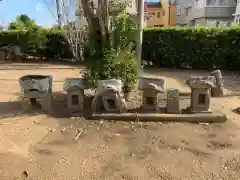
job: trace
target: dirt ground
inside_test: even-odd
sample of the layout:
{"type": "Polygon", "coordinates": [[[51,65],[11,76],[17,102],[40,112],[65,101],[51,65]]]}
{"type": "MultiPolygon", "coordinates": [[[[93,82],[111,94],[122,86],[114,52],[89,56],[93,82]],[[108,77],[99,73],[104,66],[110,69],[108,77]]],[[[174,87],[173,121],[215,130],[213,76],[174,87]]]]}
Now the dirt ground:
{"type": "MultiPolygon", "coordinates": [[[[19,180],[23,179],[42,180],[121,180],[144,180],[148,179],[155,180],[235,180],[240,179],[240,130],[239,115],[231,111],[239,106],[240,99],[236,96],[231,96],[212,99],[212,109],[228,114],[229,120],[223,124],[201,124],[179,123],[152,123],[103,121],[93,121],[78,117],[67,118],[60,115],[54,116],[37,113],[23,113],[18,98],[20,90],[17,78],[27,74],[52,74],[54,81],[53,88],[54,92],[62,91],[63,78],[81,76],[79,67],[66,65],[32,64],[2,64],[0,69],[0,180],[19,180]],[[79,128],[83,128],[83,133],[77,141],[73,139],[79,128]]],[[[166,77],[167,88],[176,87],[183,91],[190,91],[183,82],[189,75],[203,75],[209,72],[158,69],[147,69],[144,74],[162,76],[166,77]]],[[[230,72],[223,72],[226,92],[240,92],[240,76],[230,72]]],[[[56,109],[64,114],[64,108],[56,109]]]]}

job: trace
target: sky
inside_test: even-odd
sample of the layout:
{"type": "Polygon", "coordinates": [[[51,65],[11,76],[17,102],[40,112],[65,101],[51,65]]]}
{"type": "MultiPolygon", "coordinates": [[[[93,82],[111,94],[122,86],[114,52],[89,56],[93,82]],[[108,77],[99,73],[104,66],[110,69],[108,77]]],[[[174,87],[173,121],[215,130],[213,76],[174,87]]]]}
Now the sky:
{"type": "MultiPolygon", "coordinates": [[[[55,4],[55,0],[2,0],[0,3],[0,23],[3,27],[7,27],[9,23],[15,20],[16,16],[22,14],[26,14],[31,18],[35,20],[37,24],[46,27],[52,27],[52,25],[56,24],[56,20],[55,9],[54,10],[55,4]]],[[[158,0],[147,0],[150,1],[160,1],[158,0]]]]}

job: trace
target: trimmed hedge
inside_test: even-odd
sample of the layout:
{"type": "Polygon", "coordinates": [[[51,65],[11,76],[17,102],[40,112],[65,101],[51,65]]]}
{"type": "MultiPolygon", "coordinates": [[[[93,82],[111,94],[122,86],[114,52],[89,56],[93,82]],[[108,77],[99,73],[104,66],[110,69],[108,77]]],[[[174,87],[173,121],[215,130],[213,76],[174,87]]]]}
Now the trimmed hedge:
{"type": "Polygon", "coordinates": [[[29,55],[37,57],[44,57],[48,59],[68,59],[73,58],[70,48],[61,31],[51,30],[39,29],[41,30],[33,31],[22,31],[16,30],[4,31],[0,31],[0,48],[1,46],[10,45],[16,45],[20,46],[22,52],[29,55]]]}
{"type": "Polygon", "coordinates": [[[208,28],[204,27],[194,28],[176,28],[159,28],[145,29],[143,37],[143,60],[151,61],[154,66],[173,68],[184,68],[203,69],[222,68],[220,69],[239,70],[240,68],[240,27],[220,28],[208,28]]]}
{"type": "MultiPolygon", "coordinates": [[[[144,30],[143,39],[143,59],[157,67],[178,68],[208,69],[217,68],[233,70],[240,70],[240,27],[220,28],[206,28],[202,27],[196,28],[180,28],[174,27],[172,28],[153,28],[144,30]]],[[[40,57],[44,57],[48,59],[68,59],[73,58],[70,48],[61,31],[57,30],[51,30],[42,29],[35,31],[0,31],[0,46],[12,44],[20,46],[23,52],[29,55],[40,57]]]]}

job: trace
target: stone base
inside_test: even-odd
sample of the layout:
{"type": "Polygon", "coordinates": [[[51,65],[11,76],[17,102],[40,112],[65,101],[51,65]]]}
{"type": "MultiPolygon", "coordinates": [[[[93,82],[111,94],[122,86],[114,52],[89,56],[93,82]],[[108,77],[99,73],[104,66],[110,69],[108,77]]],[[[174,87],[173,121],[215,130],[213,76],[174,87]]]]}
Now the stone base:
{"type": "Polygon", "coordinates": [[[23,97],[22,100],[22,106],[24,109],[25,110],[29,110],[33,108],[39,108],[45,111],[51,111],[52,107],[52,94],[50,94],[43,97],[39,98],[33,98],[23,97]]]}
{"type": "Polygon", "coordinates": [[[120,95],[120,98],[117,93],[108,93],[110,94],[106,94],[102,96],[102,99],[101,97],[105,110],[108,112],[118,112],[122,113],[126,111],[126,103],[123,95],[120,95]],[[112,101],[110,105],[109,100],[112,101]]]}
{"type": "Polygon", "coordinates": [[[69,91],[67,93],[67,108],[68,108],[70,112],[74,112],[83,110],[84,106],[84,94],[82,89],[77,89],[79,90],[69,91]],[[73,99],[73,98],[77,98],[78,99],[73,99]]]}
{"type": "Polygon", "coordinates": [[[195,111],[197,110],[193,111],[191,109],[191,113],[195,113],[193,114],[200,113],[212,113],[212,109],[210,107],[208,110],[204,111],[195,111]]]}

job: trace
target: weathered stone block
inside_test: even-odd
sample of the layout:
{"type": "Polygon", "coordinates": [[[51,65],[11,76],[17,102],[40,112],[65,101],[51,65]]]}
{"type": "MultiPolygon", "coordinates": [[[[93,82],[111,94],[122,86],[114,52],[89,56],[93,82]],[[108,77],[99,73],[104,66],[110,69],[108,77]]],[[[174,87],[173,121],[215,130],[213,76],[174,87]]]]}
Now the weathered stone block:
{"type": "Polygon", "coordinates": [[[209,74],[214,77],[216,81],[214,86],[211,89],[211,95],[214,97],[222,97],[224,94],[224,87],[223,78],[220,70],[217,70],[213,71],[209,74]]]}
{"type": "Polygon", "coordinates": [[[164,93],[164,90],[165,80],[161,78],[142,77],[140,77],[140,78],[139,85],[139,89],[143,91],[142,104],[142,108],[149,110],[154,110],[158,111],[159,110],[158,103],[158,99],[159,93],[164,93]]]}
{"type": "Polygon", "coordinates": [[[181,112],[180,109],[179,100],[180,96],[179,95],[179,91],[176,89],[168,89],[167,92],[167,104],[166,109],[167,113],[179,114],[181,112]]]}
{"type": "Polygon", "coordinates": [[[52,100],[52,76],[36,75],[27,75],[20,78],[19,81],[21,89],[23,92],[23,108],[26,109],[33,107],[38,108],[40,108],[47,111],[51,110],[52,100]]]}
{"type": "Polygon", "coordinates": [[[95,112],[99,109],[102,104],[107,112],[121,112],[121,113],[126,111],[126,104],[122,91],[122,84],[121,80],[112,79],[110,80],[99,80],[97,83],[97,87],[95,96],[92,102],[92,111],[95,112]]]}
{"type": "Polygon", "coordinates": [[[67,92],[67,106],[70,111],[75,112],[75,111],[79,111],[83,110],[84,106],[84,86],[83,79],[81,78],[66,78],[64,81],[63,89],[67,92]]]}
{"type": "Polygon", "coordinates": [[[190,108],[193,113],[200,112],[209,112],[211,111],[210,106],[210,102],[211,96],[210,91],[213,86],[214,86],[215,82],[215,80],[213,76],[202,77],[200,76],[198,77],[190,77],[190,79],[188,79],[187,84],[190,86],[191,90],[191,101],[190,108]]]}

